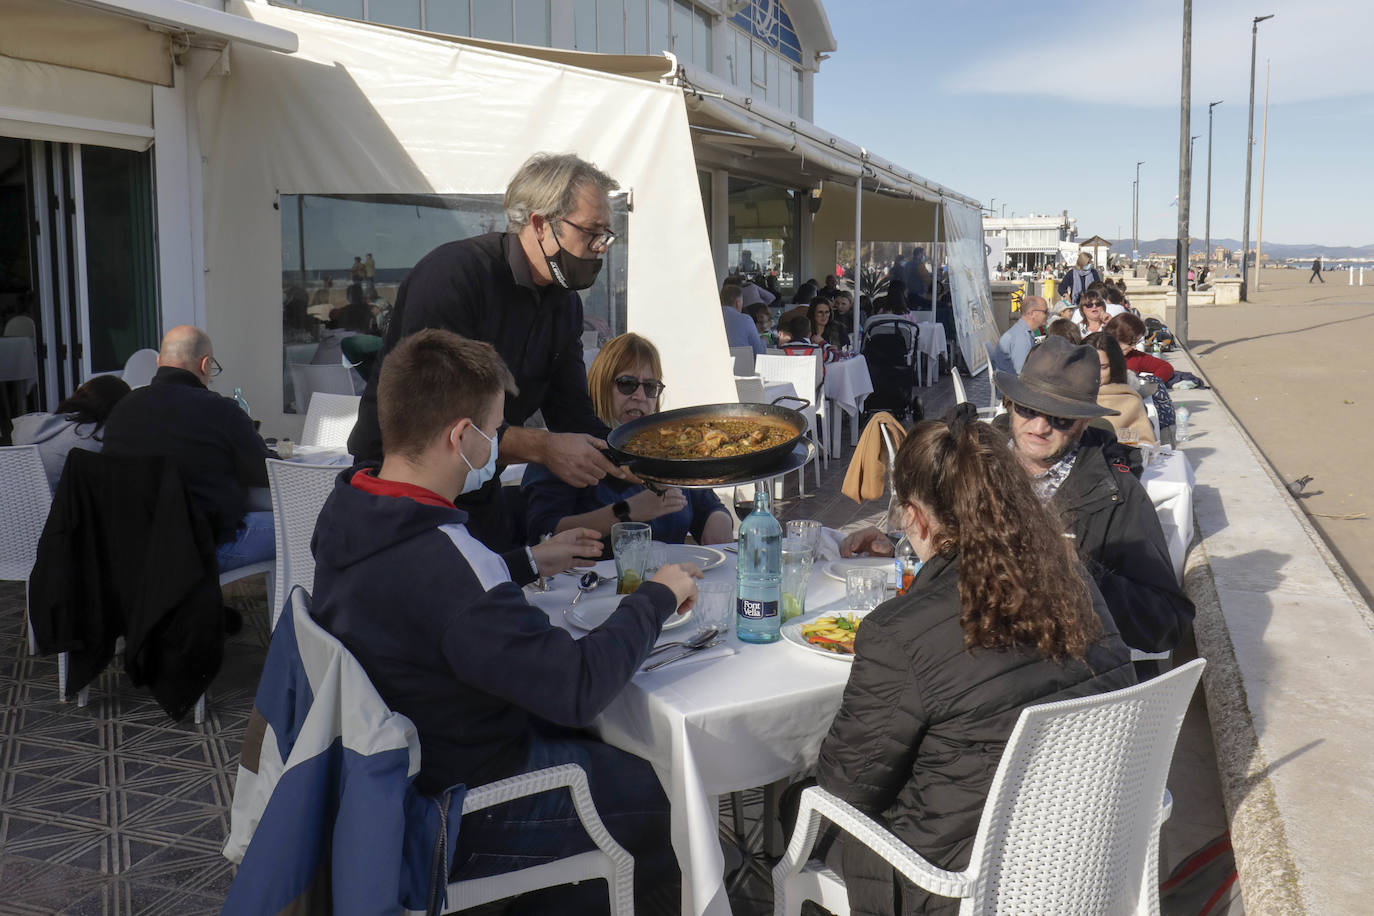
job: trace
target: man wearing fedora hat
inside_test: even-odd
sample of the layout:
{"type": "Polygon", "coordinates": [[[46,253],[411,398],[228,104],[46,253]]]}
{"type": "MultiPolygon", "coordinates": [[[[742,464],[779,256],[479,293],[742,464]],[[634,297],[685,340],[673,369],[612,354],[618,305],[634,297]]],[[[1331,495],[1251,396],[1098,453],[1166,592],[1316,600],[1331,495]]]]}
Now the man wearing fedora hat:
{"type": "Polygon", "coordinates": [[[1194,608],[1174,576],[1164,535],[1151,500],[1132,472],[1127,450],[1107,431],[1088,425],[1093,418],[1116,415],[1117,411],[1097,405],[1100,369],[1096,351],[1053,335],[1032,349],[1018,375],[998,370],[994,380],[1008,403],[1007,423],[1014,452],[1043,499],[1054,501],[1101,591],[1127,645],[1143,651],[1157,652],[1174,648],[1193,618],[1194,608]]]}

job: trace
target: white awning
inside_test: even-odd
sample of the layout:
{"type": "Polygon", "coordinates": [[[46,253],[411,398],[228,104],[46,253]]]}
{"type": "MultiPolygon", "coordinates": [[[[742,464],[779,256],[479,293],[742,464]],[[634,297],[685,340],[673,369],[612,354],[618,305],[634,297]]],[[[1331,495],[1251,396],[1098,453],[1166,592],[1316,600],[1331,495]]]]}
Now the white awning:
{"type": "Polygon", "coordinates": [[[163,86],[172,86],[174,55],[194,46],[220,48],[232,41],[293,53],[297,45],[296,36],[289,31],[182,0],[0,0],[0,55],[163,86]]]}
{"type": "Polygon", "coordinates": [[[95,145],[139,151],[146,150],[153,142],[152,87],[149,83],[45,63],[0,56],[0,86],[5,87],[0,102],[0,136],[95,145]]]}

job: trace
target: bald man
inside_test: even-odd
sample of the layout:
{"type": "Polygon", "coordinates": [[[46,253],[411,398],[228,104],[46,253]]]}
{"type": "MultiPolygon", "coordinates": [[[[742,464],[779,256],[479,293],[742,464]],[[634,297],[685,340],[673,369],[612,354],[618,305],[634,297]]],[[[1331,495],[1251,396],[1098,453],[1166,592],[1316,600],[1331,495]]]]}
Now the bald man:
{"type": "Polygon", "coordinates": [[[171,328],[163,338],[158,357],[158,369],[149,386],[138,388],[121,400],[105,424],[103,450],[106,454],[129,457],[168,457],[176,464],[194,504],[208,518],[215,532],[220,572],[273,558],[275,551],[274,525],[271,512],[248,511],[249,488],[268,486],[264,459],[271,455],[246,414],[233,400],[208,390],[209,380],[220,372],[209,336],[198,328],[184,325],[171,328]]]}
{"type": "Polygon", "coordinates": [[[994,368],[1019,374],[1023,365],[1035,342],[1037,334],[1047,321],[1049,312],[1048,302],[1041,296],[1026,296],[1022,302],[1019,319],[1001,336],[997,349],[997,355],[1003,363],[994,368]]]}

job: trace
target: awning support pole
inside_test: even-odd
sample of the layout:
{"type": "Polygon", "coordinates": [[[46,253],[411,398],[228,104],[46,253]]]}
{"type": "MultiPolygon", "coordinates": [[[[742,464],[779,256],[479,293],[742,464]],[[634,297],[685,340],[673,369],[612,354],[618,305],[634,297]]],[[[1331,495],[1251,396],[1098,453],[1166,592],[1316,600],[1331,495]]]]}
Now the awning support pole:
{"type": "Polygon", "coordinates": [[[861,249],[862,239],[862,205],[863,179],[862,171],[856,180],[855,219],[855,231],[854,290],[854,299],[853,308],[854,324],[851,336],[851,345],[854,353],[860,352],[860,341],[863,315],[861,303],[862,259],[861,249]]]}

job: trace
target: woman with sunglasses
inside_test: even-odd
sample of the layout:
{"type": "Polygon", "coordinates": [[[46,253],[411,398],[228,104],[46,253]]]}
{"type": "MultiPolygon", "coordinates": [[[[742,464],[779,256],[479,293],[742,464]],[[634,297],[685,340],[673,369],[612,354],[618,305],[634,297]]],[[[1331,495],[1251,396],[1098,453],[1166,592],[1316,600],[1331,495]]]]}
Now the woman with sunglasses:
{"type": "MultiPolygon", "coordinates": [[[[951,420],[918,423],[904,439],[892,466],[896,520],[923,564],[908,592],[876,607],[858,628],[853,665],[841,704],[818,756],[818,784],[873,817],[937,867],[955,870],[966,868],[980,817],[1004,748],[1022,710],[1027,706],[1112,691],[1135,683],[1130,657],[1101,595],[1084,568],[1053,509],[1038,498],[1003,434],[965,414],[951,420]]],[[[931,895],[915,887],[864,845],[845,839],[826,858],[843,872],[853,913],[956,913],[959,900],[931,895]]]]}
{"type": "MultiPolygon", "coordinates": [[[[530,464],[522,481],[527,507],[527,535],[535,543],[541,536],[573,528],[593,528],[608,538],[613,524],[624,521],[649,522],[655,540],[670,543],[683,543],[689,533],[702,545],[733,541],[733,517],[711,490],[682,490],[666,487],[662,495],[608,476],[594,486],[576,488],[562,481],[542,465],[530,464]]],[[[659,353],[651,341],[629,332],[612,339],[600,351],[588,370],[588,387],[597,416],[611,428],[657,412],[664,387],[659,353]]]]}
{"type": "Polygon", "coordinates": [[[1108,319],[1106,300],[1101,293],[1095,290],[1088,290],[1081,295],[1078,310],[1070,317],[1078,326],[1081,334],[1085,337],[1090,334],[1103,330],[1108,319]]]}

